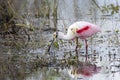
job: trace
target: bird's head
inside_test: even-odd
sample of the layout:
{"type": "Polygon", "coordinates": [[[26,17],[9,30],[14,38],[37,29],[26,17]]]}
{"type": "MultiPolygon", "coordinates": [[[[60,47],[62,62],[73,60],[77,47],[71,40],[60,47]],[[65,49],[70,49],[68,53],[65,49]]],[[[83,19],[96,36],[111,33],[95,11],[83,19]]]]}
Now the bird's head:
{"type": "Polygon", "coordinates": [[[59,31],[55,31],[57,32],[54,32],[53,37],[54,39],[59,38],[59,39],[63,39],[64,35],[65,34],[59,31]]]}
{"type": "Polygon", "coordinates": [[[53,33],[53,37],[55,40],[58,36],[58,31],[57,31],[53,33]]]}

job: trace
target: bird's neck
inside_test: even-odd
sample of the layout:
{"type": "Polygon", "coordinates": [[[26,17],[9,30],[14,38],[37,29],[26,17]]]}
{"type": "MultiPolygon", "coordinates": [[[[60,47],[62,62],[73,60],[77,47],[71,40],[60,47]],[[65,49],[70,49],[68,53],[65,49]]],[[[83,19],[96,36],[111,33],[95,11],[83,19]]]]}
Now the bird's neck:
{"type": "Polygon", "coordinates": [[[69,33],[65,34],[61,32],[58,36],[58,38],[66,40],[70,40],[74,38],[74,36],[70,34],[69,33]]]}
{"type": "Polygon", "coordinates": [[[71,37],[70,36],[66,34],[66,35],[63,34],[61,38],[62,39],[67,40],[71,40],[71,37]]]}

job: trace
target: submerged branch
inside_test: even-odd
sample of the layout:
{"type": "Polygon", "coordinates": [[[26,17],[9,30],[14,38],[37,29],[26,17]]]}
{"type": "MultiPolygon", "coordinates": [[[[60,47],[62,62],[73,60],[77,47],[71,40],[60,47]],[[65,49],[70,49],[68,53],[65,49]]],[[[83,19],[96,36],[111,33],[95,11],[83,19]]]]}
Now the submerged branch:
{"type": "Polygon", "coordinates": [[[101,8],[100,7],[96,2],[95,0],[92,0],[93,2],[100,11],[102,12],[101,8]]]}

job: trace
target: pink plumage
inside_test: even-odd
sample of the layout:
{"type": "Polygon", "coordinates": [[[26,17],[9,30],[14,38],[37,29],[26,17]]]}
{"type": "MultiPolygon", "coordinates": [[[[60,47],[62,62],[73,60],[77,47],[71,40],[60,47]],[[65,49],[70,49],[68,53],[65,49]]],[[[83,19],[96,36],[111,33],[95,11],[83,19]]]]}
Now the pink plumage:
{"type": "Polygon", "coordinates": [[[77,22],[71,25],[69,28],[72,28],[76,30],[75,32],[76,33],[76,37],[80,37],[81,39],[86,39],[86,38],[91,36],[97,33],[96,33],[101,31],[100,27],[98,27],[97,25],[88,22],[85,22],[85,21],[79,21],[79,22],[77,22]],[[76,28],[76,29],[75,28],[76,28]]]}
{"type": "Polygon", "coordinates": [[[97,26],[93,24],[86,22],[80,22],[86,24],[81,28],[76,31],[76,32],[79,34],[80,38],[84,39],[93,35],[102,30],[97,26]]]}
{"type": "Polygon", "coordinates": [[[96,25],[88,22],[82,21],[78,21],[80,22],[76,22],[69,26],[66,36],[64,33],[60,32],[54,33],[55,36],[56,34],[59,39],[70,40],[71,40],[76,38],[77,46],[76,45],[76,50],[77,52],[78,42],[78,38],[83,39],[85,40],[86,48],[86,59],[87,61],[87,57],[88,51],[87,50],[88,46],[86,38],[90,37],[98,32],[102,31],[101,30],[100,27],[99,27],[96,25]]]}

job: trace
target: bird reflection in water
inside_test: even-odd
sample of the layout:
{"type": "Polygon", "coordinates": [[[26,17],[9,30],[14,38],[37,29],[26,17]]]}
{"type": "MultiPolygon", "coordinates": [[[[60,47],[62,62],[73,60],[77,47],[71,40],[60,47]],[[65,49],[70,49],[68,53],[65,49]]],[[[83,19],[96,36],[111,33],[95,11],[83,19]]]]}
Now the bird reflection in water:
{"type": "Polygon", "coordinates": [[[93,76],[93,75],[98,73],[101,69],[101,67],[96,66],[98,65],[92,64],[89,62],[90,63],[86,62],[82,62],[76,66],[72,65],[70,70],[68,71],[70,75],[70,76],[74,78],[75,77],[80,77],[78,78],[82,77],[80,78],[85,77],[89,77],[93,76]]]}

